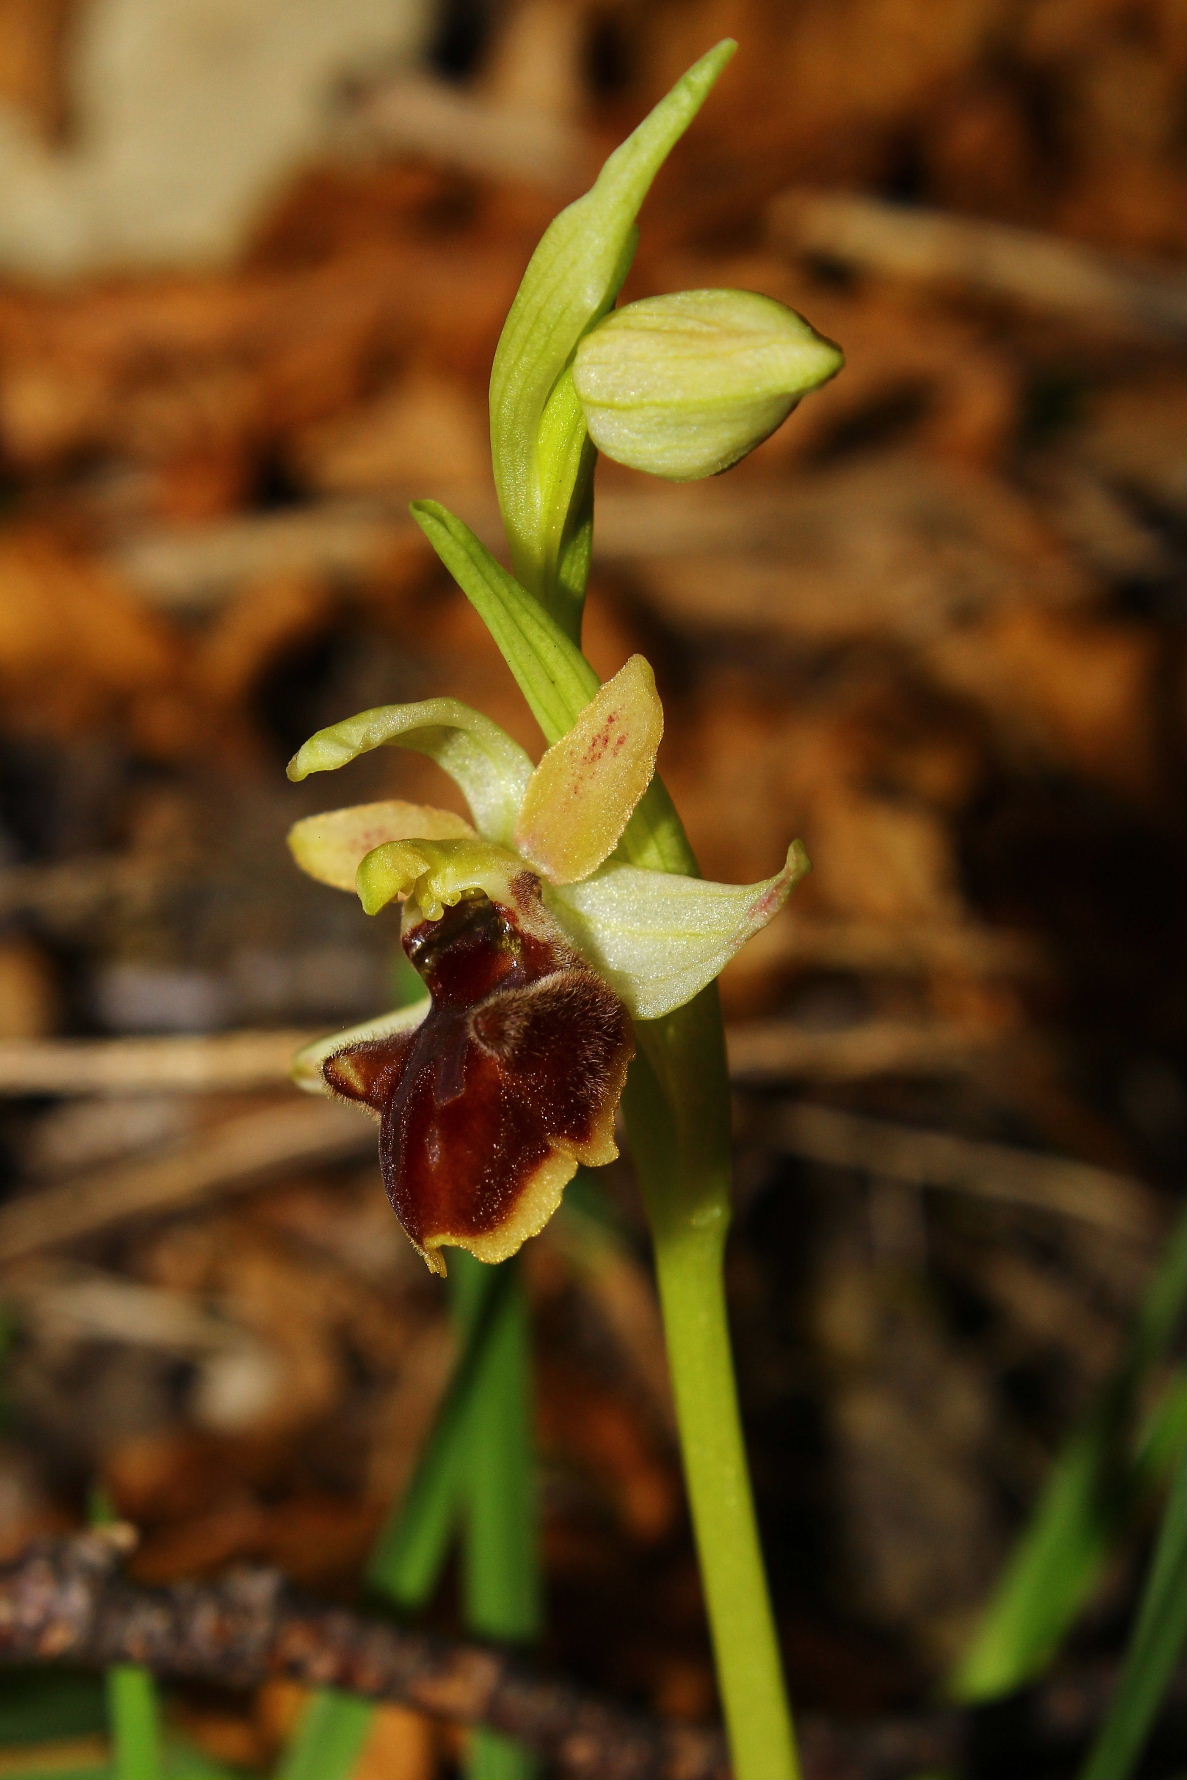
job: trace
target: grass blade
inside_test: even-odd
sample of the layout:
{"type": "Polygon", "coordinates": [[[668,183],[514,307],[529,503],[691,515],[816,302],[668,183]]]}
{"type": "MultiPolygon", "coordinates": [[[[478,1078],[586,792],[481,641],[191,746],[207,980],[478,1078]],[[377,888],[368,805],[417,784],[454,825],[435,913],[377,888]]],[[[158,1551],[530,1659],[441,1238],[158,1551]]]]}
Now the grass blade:
{"type": "Polygon", "coordinates": [[[149,1671],[137,1665],[119,1664],[107,1671],[106,1688],[112,1739],[111,1780],[164,1780],[163,1753],[159,1704],[155,1680],[149,1671]]]}
{"type": "Polygon", "coordinates": [[[1081,1780],[1127,1780],[1141,1753],[1187,1637],[1187,1456],[1176,1469],[1136,1621],[1108,1718],[1081,1773],[1081,1780]]]}
{"type": "Polygon", "coordinates": [[[107,1727],[106,1700],[101,1676],[65,1671],[61,1673],[20,1665],[0,1673],[0,1748],[8,1752],[19,1746],[104,1734],[107,1727]]]}
{"type": "MultiPolygon", "coordinates": [[[[132,1664],[117,1664],[108,1670],[105,1679],[105,1691],[112,1746],[111,1780],[164,1780],[163,1751],[160,1705],[156,1680],[148,1669],[132,1664]]],[[[93,1497],[92,1520],[96,1525],[110,1524],[116,1517],[104,1490],[96,1490],[93,1497]]]]}
{"type": "Polygon", "coordinates": [[[989,1700],[1025,1684],[1044,1668],[1088,1598],[1111,1548],[1152,1486],[1187,1440],[1187,1396],[1180,1381],[1164,1397],[1135,1444],[1131,1431],[1144,1388],[1173,1338],[1187,1300],[1187,1222],[1185,1218],[1174,1232],[1138,1316],[1121,1361],[1083,1426],[1073,1435],[1058,1460],[972,1644],[949,1686],[953,1697],[966,1702],[989,1700]]]}
{"type": "MultiPolygon", "coordinates": [[[[539,1635],[542,1613],[537,1542],[529,1319],[517,1261],[499,1266],[506,1283],[497,1317],[492,1319],[483,1356],[481,1389],[475,1393],[466,1425],[466,1481],[467,1509],[464,1551],[464,1588],[467,1630],[487,1639],[524,1643],[539,1635]]],[[[536,1771],[536,1759],[519,1744],[480,1728],[470,1737],[464,1767],[468,1780],[529,1780],[536,1771]]],[[[488,1289],[484,1276],[493,1271],[461,1251],[450,1262],[456,1309],[463,1326],[468,1328],[488,1289]]]]}
{"type": "Polygon", "coordinates": [[[349,1780],[362,1753],[373,1722],[375,1707],[368,1701],[326,1688],[315,1693],[308,1703],[278,1769],[280,1780],[349,1780]]]}

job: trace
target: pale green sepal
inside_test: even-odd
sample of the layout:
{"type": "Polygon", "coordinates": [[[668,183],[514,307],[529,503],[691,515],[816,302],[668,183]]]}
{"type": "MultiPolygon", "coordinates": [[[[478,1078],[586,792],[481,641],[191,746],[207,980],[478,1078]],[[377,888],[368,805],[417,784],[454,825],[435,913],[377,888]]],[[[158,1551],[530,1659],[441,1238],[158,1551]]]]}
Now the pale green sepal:
{"type": "MultiPolygon", "coordinates": [[[[496,485],[516,572],[536,594],[551,602],[556,578],[556,553],[572,493],[553,481],[546,494],[543,456],[539,443],[545,409],[585,330],[612,305],[633,257],[635,218],[660,167],[691,122],[737,45],[727,39],[698,60],[606,162],[592,188],[554,219],[535,250],[508,315],[495,355],[490,388],[492,454],[496,485]]],[[[584,434],[580,413],[570,411],[571,424],[584,434]]]]}
{"type": "Polygon", "coordinates": [[[419,840],[387,842],[366,855],[358,867],[356,887],[365,912],[374,915],[402,896],[409,899],[409,913],[416,919],[439,920],[445,906],[453,906],[465,896],[481,891],[493,901],[508,904],[514,900],[510,889],[511,881],[525,870],[523,861],[515,854],[481,840],[419,840]]]}
{"type": "Polygon", "coordinates": [[[322,1071],[326,1061],[348,1047],[413,1031],[424,1019],[429,1009],[430,1000],[427,992],[417,1000],[401,1008],[309,1044],[297,1052],[290,1067],[291,1078],[305,1092],[330,1094],[322,1071]]]}
{"type": "Polygon", "coordinates": [[[288,777],[297,782],[316,772],[333,770],[382,745],[399,745],[427,755],[454,779],[467,799],[477,827],[497,842],[511,839],[523,795],[534,768],[529,756],[498,724],[457,700],[441,698],[411,704],[386,706],[365,711],[321,730],[306,742],[288,765],[288,777]]]}
{"type": "Polygon", "coordinates": [[[627,866],[608,866],[584,882],[546,890],[548,902],[587,958],[618,993],[636,1020],[653,1020],[680,1008],[716,977],[744,943],[771,920],[810,865],[800,842],[791,845],[784,868],[768,880],[739,887],[627,866]]]}

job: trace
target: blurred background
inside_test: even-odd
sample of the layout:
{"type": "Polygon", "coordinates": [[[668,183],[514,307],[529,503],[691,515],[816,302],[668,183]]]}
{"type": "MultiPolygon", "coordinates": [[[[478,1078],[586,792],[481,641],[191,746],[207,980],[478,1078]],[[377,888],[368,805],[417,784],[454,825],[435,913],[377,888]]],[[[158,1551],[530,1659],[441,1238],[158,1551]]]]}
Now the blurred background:
{"type": "MultiPolygon", "coordinates": [[[[922,1708],[960,1653],[1058,1449],[1110,1371],[1169,1231],[1183,1152],[1182,821],[1184,7],[1179,0],[485,0],[0,0],[0,1057],[1,1553],[81,1523],[95,1481],[144,1533],[135,1572],[147,1581],[204,1575],[260,1558],[316,1590],[352,1600],[371,1540],[408,1479],[453,1352],[442,1295],[390,1218],[365,1121],[286,1088],[290,1034],[334,1029],[385,1005],[395,930],[289,867],[285,828],[319,806],[388,795],[450,799],[434,769],[407,756],[369,757],[342,786],[287,786],[284,760],[312,729],[366,705],[450,694],[484,708],[535,751],[539,739],[492,644],[405,514],[410,497],[441,498],[496,546],[484,390],[500,322],[541,229],[670,82],[723,34],[742,47],[649,200],[628,295],[733,284],[781,297],[845,347],[848,368],[737,471],[679,488],[603,465],[587,648],[603,673],[639,648],[655,663],[669,718],[661,764],[709,876],[759,879],[803,836],[814,873],[724,978],[737,1092],[738,1208],[730,1282],[760,1506],[796,1698],[810,1710],[850,1717],[922,1708]]],[[[640,1209],[622,1166],[526,1251],[536,1325],[549,1662],[575,1679],[676,1714],[715,1710],[640,1209]]],[[[181,1692],[176,1719],[211,1754],[262,1770],[301,1704],[279,1682],[252,1698],[181,1692]]],[[[1095,1590],[1071,1654],[1087,1665],[1116,1661],[1142,1569],[1141,1518],[1095,1590]]],[[[393,1708],[376,1721],[368,1777],[430,1780],[449,1771],[451,1736],[393,1708]]]]}

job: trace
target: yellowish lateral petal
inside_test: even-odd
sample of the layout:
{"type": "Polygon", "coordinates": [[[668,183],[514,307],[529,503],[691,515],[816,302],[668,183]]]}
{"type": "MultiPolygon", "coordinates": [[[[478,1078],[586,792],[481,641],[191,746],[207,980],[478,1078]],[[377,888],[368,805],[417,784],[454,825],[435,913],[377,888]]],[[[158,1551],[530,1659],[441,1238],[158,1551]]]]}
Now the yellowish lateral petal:
{"type": "Polygon", "coordinates": [[[663,731],[663,714],[650,664],[636,654],[595,694],[570,731],[545,753],[527,786],[516,830],[516,847],[532,868],[555,884],[572,884],[588,877],[614,850],[634,809],[653,777],[657,752],[663,731]]]}
{"type": "Polygon", "coordinates": [[[355,715],[319,731],[305,743],[289,763],[287,776],[296,783],[316,772],[336,770],[362,754],[384,745],[402,746],[430,757],[450,775],[465,795],[478,830],[499,842],[509,841],[532,767],[528,754],[491,719],[454,699],[434,699],[412,704],[378,707],[355,715]]]}
{"type": "Polygon", "coordinates": [[[358,865],[367,854],[384,843],[412,839],[474,838],[472,826],[456,813],[400,800],[387,800],[319,813],[298,821],[289,831],[288,844],[298,866],[318,882],[353,892],[358,865]]]}

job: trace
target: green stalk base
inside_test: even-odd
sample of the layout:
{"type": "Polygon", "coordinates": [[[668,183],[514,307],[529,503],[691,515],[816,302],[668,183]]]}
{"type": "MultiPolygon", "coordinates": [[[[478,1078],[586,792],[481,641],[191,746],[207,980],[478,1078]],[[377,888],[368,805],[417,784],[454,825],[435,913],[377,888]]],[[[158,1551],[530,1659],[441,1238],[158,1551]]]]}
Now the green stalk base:
{"type": "Polygon", "coordinates": [[[710,990],[677,1014],[641,1030],[645,1048],[634,1064],[625,1101],[628,1131],[654,1237],[658,1284],[685,1472],[722,1702],[737,1780],[799,1780],[800,1771],[758,1534],[737,1399],[724,1288],[724,1249],[729,1220],[730,1163],[727,1089],[720,1018],[715,991],[710,990]]]}

